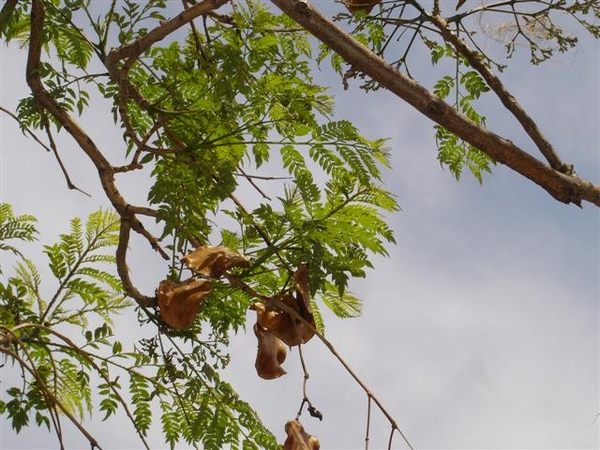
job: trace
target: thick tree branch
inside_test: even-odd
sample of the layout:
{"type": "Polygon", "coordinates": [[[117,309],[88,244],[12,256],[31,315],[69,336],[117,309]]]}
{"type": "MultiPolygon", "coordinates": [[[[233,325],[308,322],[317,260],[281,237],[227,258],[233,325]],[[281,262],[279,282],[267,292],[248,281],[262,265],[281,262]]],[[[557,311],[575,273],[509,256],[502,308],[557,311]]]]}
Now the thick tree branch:
{"type": "Polygon", "coordinates": [[[271,0],[277,7],[338,54],[356,70],[361,71],[404,100],[424,115],[490,156],[498,162],[507,166],[535,183],[548,192],[554,198],[564,203],[574,203],[580,206],[583,199],[600,207],[600,187],[573,175],[562,173],[548,166],[517,146],[509,140],[477,125],[419,84],[394,68],[374,53],[354,39],[307,2],[302,0],[271,0]]]}
{"type": "Polygon", "coordinates": [[[149,297],[144,295],[139,292],[132,282],[129,275],[129,269],[127,265],[126,258],[130,235],[131,226],[127,221],[121,220],[119,236],[119,240],[116,252],[116,257],[117,271],[122,282],[125,293],[134,299],[140,306],[147,307],[156,307],[158,303],[156,297],[149,297]]]}
{"type": "Polygon", "coordinates": [[[31,28],[26,75],[27,81],[35,100],[40,107],[50,113],[70,134],[94,164],[98,172],[102,187],[113,206],[123,221],[127,222],[128,226],[146,238],[154,249],[164,258],[168,260],[168,256],[160,246],[156,238],[149,233],[138,219],[135,214],[139,213],[151,216],[154,215],[154,211],[148,208],[133,207],[122,196],[116,186],[114,178],[115,170],[93,141],[78,124],[52,97],[45,89],[39,75],[39,67],[41,55],[45,11],[42,2],[38,0],[34,0],[32,4],[31,19],[31,28]]]}
{"type": "Polygon", "coordinates": [[[106,66],[114,68],[117,60],[127,59],[126,66],[128,69],[134,61],[145,51],[150,48],[153,44],[163,39],[181,27],[198,17],[213,11],[228,2],[230,0],[205,0],[187,9],[184,9],[179,15],[155,28],[138,40],[120,48],[111,50],[106,61],[106,66]]]}
{"type": "Polygon", "coordinates": [[[551,144],[542,134],[534,120],[531,118],[514,97],[505,87],[499,78],[494,75],[478,53],[470,49],[467,44],[452,31],[443,17],[439,15],[435,15],[430,18],[441,32],[442,37],[453,45],[458,53],[466,58],[474,69],[481,75],[490,87],[496,94],[506,109],[512,113],[549,163],[552,168],[558,171],[569,175],[573,174],[573,167],[563,162],[559,157],[551,144]]]}

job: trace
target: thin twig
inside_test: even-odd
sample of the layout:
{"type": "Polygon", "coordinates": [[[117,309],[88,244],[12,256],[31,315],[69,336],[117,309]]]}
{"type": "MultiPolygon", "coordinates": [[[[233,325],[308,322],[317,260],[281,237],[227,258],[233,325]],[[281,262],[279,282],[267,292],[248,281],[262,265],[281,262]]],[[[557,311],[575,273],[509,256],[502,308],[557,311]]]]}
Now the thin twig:
{"type": "Polygon", "coordinates": [[[410,442],[399,427],[395,420],[379,400],[373,394],[363,381],[358,376],[345,360],[341,356],[337,351],[331,342],[326,339],[323,335],[316,331],[316,335],[337,359],[351,376],[359,385],[372,399],[390,423],[392,427],[398,430],[409,449],[414,450],[410,442]]]}
{"type": "Polygon", "coordinates": [[[84,351],[71,340],[64,335],[51,328],[35,323],[21,323],[12,329],[15,330],[29,327],[43,330],[55,336],[67,344],[72,350],[80,355],[87,360],[90,365],[96,370],[102,379],[106,382],[113,394],[119,402],[128,418],[132,423],[145,447],[149,450],[150,448],[142,432],[137,425],[135,419],[128,406],[128,404],[111,382],[109,376],[102,371],[102,370],[88,353],[84,351]]]}
{"type": "Polygon", "coordinates": [[[267,246],[278,258],[283,265],[291,275],[292,271],[289,267],[289,265],[281,255],[277,248],[266,233],[255,221],[253,216],[249,212],[243,205],[239,199],[233,194],[229,194],[228,197],[235,203],[238,208],[250,221],[252,225],[267,246]]]}
{"type": "Polygon", "coordinates": [[[255,183],[251,177],[246,174],[244,170],[240,167],[238,167],[238,169],[244,178],[260,193],[262,197],[270,201],[273,200],[255,183]]]}
{"type": "MultiPolygon", "coordinates": [[[[226,401],[216,388],[211,388],[206,382],[206,376],[196,367],[190,364],[191,375],[202,381],[209,395],[213,397],[215,404],[220,404],[228,402],[226,401]]],[[[165,336],[169,341],[173,347],[183,358],[187,358],[188,356],[175,341],[172,336],[165,334],[165,336]]],[[[235,421],[239,419],[235,416],[234,416],[230,408],[223,408],[220,410],[221,414],[229,415],[230,420],[235,421]]],[[[245,429],[239,428],[240,433],[244,439],[250,439],[251,437],[245,429]]]]}
{"type": "MultiPolygon", "coordinates": [[[[40,322],[44,323],[57,313],[62,305],[69,297],[68,295],[63,295],[63,293],[67,288],[68,285],[77,274],[89,253],[93,252],[99,238],[100,238],[100,233],[90,240],[83,250],[78,256],[76,260],[69,266],[69,271],[65,274],[43,312],[41,307],[40,310],[40,322]]],[[[112,226],[117,222],[113,222],[108,226],[112,226]]]]}
{"type": "Polygon", "coordinates": [[[48,121],[45,119],[44,127],[50,143],[50,148],[34,133],[27,127],[23,125],[19,117],[10,111],[0,106],[0,111],[6,113],[16,121],[18,122],[24,132],[28,134],[47,151],[53,153],[61,169],[66,180],[67,186],[70,190],[76,190],[90,197],[92,196],[73,184],[63,163],[59,155],[49,127],[48,121]]]}
{"type": "MultiPolygon", "coordinates": [[[[88,440],[93,449],[97,448],[101,450],[101,448],[97,441],[69,411],[63,404],[46,386],[43,379],[33,365],[31,367],[16,353],[8,349],[0,347],[0,352],[7,354],[16,360],[23,369],[28,371],[35,379],[37,384],[42,391],[42,395],[44,395],[46,402],[49,408],[53,405],[58,406],[63,413],[88,440]]],[[[10,329],[3,327],[3,329],[12,334],[14,341],[20,344],[20,346],[29,359],[33,361],[27,349],[15,334],[16,328],[22,328],[26,325],[34,325],[38,328],[42,328],[51,331],[45,327],[35,324],[21,324],[20,326],[10,329]]]]}
{"type": "MultiPolygon", "coordinates": [[[[174,392],[177,401],[182,411],[183,411],[185,420],[188,426],[192,425],[188,414],[183,403],[182,396],[175,382],[176,377],[168,367],[167,369],[167,373],[169,376],[168,378],[174,392]]],[[[168,362],[168,364],[172,364],[163,344],[162,333],[158,333],[158,339],[163,361],[168,362]]]]}
{"type": "MultiPolygon", "coordinates": [[[[198,32],[193,20],[191,20],[190,25],[192,32],[192,34],[197,51],[199,52],[204,62],[209,62],[209,60],[205,53],[202,45],[198,36],[198,32]]],[[[183,5],[185,10],[189,8],[189,0],[182,0],[183,5]]],[[[198,66],[201,67],[202,62],[198,59],[198,66]]]]}
{"type": "MultiPolygon", "coordinates": [[[[53,422],[53,425],[57,434],[58,438],[61,443],[61,450],[63,450],[62,439],[62,427],[60,417],[57,412],[54,408],[49,408],[50,415],[53,422]]],[[[43,348],[47,353],[50,362],[52,367],[54,386],[54,391],[57,392],[58,390],[58,371],[55,360],[54,356],[48,348],[44,346],[43,348]]]]}
{"type": "Polygon", "coordinates": [[[309,374],[304,360],[302,349],[302,344],[298,344],[298,350],[302,368],[304,376],[303,379],[303,389],[302,387],[303,396],[301,404],[296,416],[297,421],[300,417],[305,403],[311,405],[310,401],[307,396],[307,383],[309,378],[309,374]]]}
{"type": "Polygon", "coordinates": [[[390,435],[389,437],[387,450],[391,450],[392,449],[392,445],[394,433],[397,429],[402,435],[401,431],[392,425],[390,435]]]}
{"type": "Polygon", "coordinates": [[[27,127],[23,124],[19,117],[10,111],[0,106],[0,111],[6,113],[16,121],[18,122],[22,130],[26,132],[41,146],[48,152],[52,152],[52,149],[45,144],[40,138],[27,127]]]}
{"type": "Polygon", "coordinates": [[[367,411],[367,420],[366,424],[365,441],[365,450],[369,450],[370,430],[371,410],[371,396],[367,395],[368,400],[367,411]]]}
{"type": "Polygon", "coordinates": [[[234,173],[235,176],[243,176],[246,178],[262,180],[270,181],[275,180],[291,180],[292,178],[293,177],[285,176],[265,176],[251,175],[244,172],[245,173],[234,173]]]}
{"type": "Polygon", "coordinates": [[[161,126],[161,123],[157,121],[153,126],[146,134],[141,141],[137,141],[137,135],[136,138],[136,144],[137,148],[135,152],[131,162],[127,165],[118,167],[114,167],[114,172],[127,172],[129,171],[143,168],[143,165],[139,163],[139,159],[142,151],[147,150],[146,145],[152,134],[156,132],[161,126]]]}
{"type": "Polygon", "coordinates": [[[78,191],[91,198],[91,195],[74,185],[71,180],[67,170],[60,156],[55,142],[47,120],[44,120],[44,128],[46,132],[50,146],[55,157],[62,171],[69,189],[78,191]]]}
{"type": "MultiPolygon", "coordinates": [[[[264,230],[257,224],[252,215],[244,206],[242,202],[233,193],[229,193],[228,196],[244,216],[248,218],[253,227],[267,246],[280,260],[284,267],[286,267],[289,273],[292,272],[287,263],[264,230]]],[[[178,146],[185,149],[187,147],[186,143],[166,126],[163,128],[171,140],[178,146]]],[[[218,184],[220,181],[218,177],[213,173],[210,174],[214,182],[218,184]]],[[[206,167],[206,169],[212,172],[211,167],[206,167]]]]}
{"type": "Polygon", "coordinates": [[[410,450],[415,450],[406,436],[402,431],[393,417],[379,400],[350,366],[342,357],[330,341],[316,329],[314,325],[301,316],[297,311],[273,297],[270,297],[260,293],[245,283],[236,276],[232,274],[227,273],[223,275],[232,285],[237,287],[253,297],[260,299],[267,304],[275,307],[288,314],[295,319],[303,323],[313,331],[317,337],[338,360],[349,374],[373,401],[389,422],[393,429],[397,430],[410,450]]]}

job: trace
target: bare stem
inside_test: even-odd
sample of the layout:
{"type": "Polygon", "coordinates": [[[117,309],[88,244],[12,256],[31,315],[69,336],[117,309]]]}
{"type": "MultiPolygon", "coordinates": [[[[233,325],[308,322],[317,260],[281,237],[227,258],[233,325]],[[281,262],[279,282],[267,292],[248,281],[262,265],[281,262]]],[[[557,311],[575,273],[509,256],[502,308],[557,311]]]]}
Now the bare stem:
{"type": "Polygon", "coordinates": [[[371,409],[371,396],[367,395],[368,400],[367,411],[367,420],[366,424],[365,441],[365,450],[369,450],[370,430],[371,409]]]}
{"type": "MultiPolygon", "coordinates": [[[[394,433],[397,429],[392,424],[390,435],[389,437],[387,450],[391,450],[392,449],[392,445],[394,433]]],[[[398,431],[400,431],[399,429],[398,431]]]]}
{"type": "Polygon", "coordinates": [[[415,450],[406,436],[402,431],[393,417],[379,400],[350,366],[342,357],[331,342],[324,337],[313,325],[305,319],[296,311],[275,298],[262,294],[246,284],[236,276],[232,274],[227,273],[223,275],[232,285],[239,288],[248,294],[263,301],[267,304],[275,307],[288,314],[296,320],[302,322],[313,331],[318,338],[336,358],[367,395],[376,405],[392,426],[392,430],[397,430],[410,450],[415,450]]]}
{"type": "Polygon", "coordinates": [[[45,120],[44,126],[48,139],[50,146],[55,157],[62,171],[66,181],[68,189],[78,191],[91,198],[91,195],[76,186],[71,180],[67,170],[59,154],[58,149],[55,142],[47,120],[45,120]]]}
{"type": "Polygon", "coordinates": [[[311,404],[307,396],[307,383],[309,378],[309,374],[304,360],[302,349],[302,343],[298,347],[299,355],[304,376],[303,379],[303,387],[302,391],[303,393],[303,398],[300,407],[296,416],[296,420],[298,420],[302,413],[303,407],[305,403],[311,404]]]}

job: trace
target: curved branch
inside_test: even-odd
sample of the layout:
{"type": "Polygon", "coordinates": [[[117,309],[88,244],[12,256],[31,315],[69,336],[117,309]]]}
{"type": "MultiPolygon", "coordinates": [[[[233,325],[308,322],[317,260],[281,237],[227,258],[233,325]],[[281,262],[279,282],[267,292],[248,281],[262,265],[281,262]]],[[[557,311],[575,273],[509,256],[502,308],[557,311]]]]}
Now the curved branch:
{"type": "Polygon", "coordinates": [[[580,206],[583,199],[600,207],[600,187],[578,177],[555,170],[526,152],[509,140],[478,125],[456,110],[422,86],[397,70],[353,38],[304,0],[270,0],[280,9],[340,56],[350,65],[369,76],[415,108],[424,115],[501,163],[532,181],[548,192],[554,198],[564,203],[573,203],[580,206]]]}
{"type": "Polygon", "coordinates": [[[160,253],[163,258],[168,259],[168,257],[155,238],[146,230],[144,226],[134,215],[135,208],[131,207],[118,190],[115,183],[114,176],[115,170],[93,141],[73,118],[66,112],[46,90],[41,80],[39,67],[43,42],[42,37],[45,15],[44,6],[40,0],[34,0],[32,4],[31,17],[31,28],[26,73],[27,82],[38,105],[49,112],[69,133],[93,163],[98,172],[101,184],[108,198],[119,215],[129,221],[132,229],[145,237],[150,243],[154,250],[160,253]]]}
{"type": "Polygon", "coordinates": [[[127,221],[122,219],[120,224],[119,241],[116,252],[116,257],[117,271],[122,282],[126,294],[133,298],[141,307],[157,307],[157,299],[154,297],[149,297],[141,294],[133,284],[129,275],[129,270],[126,262],[126,258],[130,234],[131,226],[127,221]]]}
{"type": "Polygon", "coordinates": [[[127,59],[125,66],[128,69],[138,57],[155,43],[163,39],[181,27],[185,25],[199,16],[207,14],[217,9],[230,0],[205,0],[187,9],[184,9],[179,15],[155,28],[136,41],[132,43],[110,51],[106,59],[106,64],[109,69],[115,69],[117,60],[127,59]]]}

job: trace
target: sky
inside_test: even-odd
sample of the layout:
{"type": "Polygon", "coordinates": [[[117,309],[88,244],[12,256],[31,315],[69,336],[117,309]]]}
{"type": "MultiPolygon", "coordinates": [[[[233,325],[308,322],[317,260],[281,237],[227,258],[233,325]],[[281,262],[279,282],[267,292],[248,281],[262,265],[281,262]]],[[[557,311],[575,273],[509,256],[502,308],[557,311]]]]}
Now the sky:
{"type": "MultiPolygon", "coordinates": [[[[398,240],[387,258],[378,258],[365,280],[353,280],[351,291],[365,302],[361,318],[342,320],[326,314],[326,336],[393,416],[415,449],[590,449],[599,448],[600,378],[600,284],[600,217],[598,208],[585,203],[583,209],[558,203],[537,186],[500,165],[480,184],[466,173],[458,183],[437,161],[432,124],[389,92],[362,93],[354,85],[345,92],[338,77],[324,67],[315,81],[331,85],[336,98],[336,119],[351,119],[368,138],[389,137],[393,168],[385,173],[386,186],[397,195],[402,210],[388,218],[398,240]]],[[[576,50],[535,68],[528,64],[525,50],[518,53],[501,77],[566,161],[573,164],[581,177],[600,183],[600,44],[584,38],[576,50]]],[[[93,170],[68,137],[59,141],[75,184],[93,195],[91,199],[68,189],[52,156],[22,135],[10,118],[0,115],[0,199],[13,204],[16,214],[29,213],[39,217],[43,240],[53,241],[73,216],[83,217],[107,203],[97,185],[93,170]]],[[[320,439],[322,449],[364,449],[367,397],[323,345],[314,338],[303,350],[309,373],[308,396],[325,417],[322,422],[303,415],[306,430],[320,439]]],[[[223,375],[255,409],[282,442],[284,422],[295,417],[301,399],[303,375],[296,350],[287,356],[285,377],[271,381],[260,380],[254,373],[256,342],[251,328],[232,338],[232,362],[223,375]]],[[[23,52],[3,46],[0,52],[0,104],[13,111],[18,98],[26,93],[23,52]]],[[[17,437],[6,422],[0,424],[0,449],[55,448],[55,440],[44,431],[27,430],[17,437]]],[[[515,121],[491,102],[485,104],[488,127],[534,152],[515,121]]],[[[137,448],[132,431],[121,430],[118,420],[89,424],[104,440],[105,448],[137,448]]],[[[82,120],[107,147],[122,148],[109,114],[100,107],[82,120]]],[[[148,255],[140,250],[130,259],[134,280],[149,292],[161,276],[159,267],[144,270],[148,255]]],[[[384,418],[373,409],[370,437],[371,448],[386,448],[390,428],[384,418]]],[[[143,177],[119,184],[132,202],[143,202],[143,177]]],[[[75,434],[69,438],[73,448],[87,448],[85,440],[75,434]]],[[[153,448],[165,448],[158,433],[151,433],[153,448]]],[[[417,70],[426,71],[428,55],[424,55],[417,70]]],[[[398,435],[394,436],[394,448],[406,448],[398,435]]]]}

